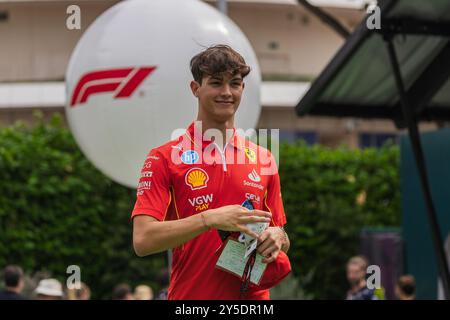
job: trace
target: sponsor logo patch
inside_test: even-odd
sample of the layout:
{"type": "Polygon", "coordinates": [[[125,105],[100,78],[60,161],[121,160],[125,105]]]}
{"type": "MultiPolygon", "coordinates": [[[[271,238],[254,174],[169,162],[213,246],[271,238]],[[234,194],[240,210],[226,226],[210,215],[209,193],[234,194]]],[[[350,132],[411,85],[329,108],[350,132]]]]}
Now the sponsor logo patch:
{"type": "Polygon", "coordinates": [[[139,183],[137,189],[137,196],[143,195],[143,194],[145,190],[150,190],[151,188],[151,181],[143,181],[139,183]]]}
{"type": "Polygon", "coordinates": [[[249,179],[255,182],[260,182],[261,180],[260,176],[257,173],[255,169],[253,169],[251,173],[248,176],[249,179]]]}
{"type": "Polygon", "coordinates": [[[192,207],[195,207],[195,211],[201,211],[205,210],[209,208],[209,204],[213,201],[213,195],[211,192],[211,194],[199,196],[194,198],[188,199],[188,200],[192,207]]]}
{"type": "Polygon", "coordinates": [[[256,188],[262,190],[264,189],[263,185],[252,182],[250,182],[246,180],[244,180],[243,183],[244,186],[248,186],[256,188]]]}
{"type": "Polygon", "coordinates": [[[197,152],[193,150],[187,150],[189,151],[185,151],[181,156],[181,161],[185,164],[194,164],[199,161],[199,156],[197,152]]]}
{"type": "Polygon", "coordinates": [[[199,168],[192,168],[186,173],[185,178],[185,183],[189,186],[190,186],[192,190],[196,190],[201,189],[207,187],[207,183],[209,179],[207,173],[203,170],[199,168]]]}
{"type": "Polygon", "coordinates": [[[141,178],[148,178],[152,177],[153,172],[151,171],[142,171],[140,177],[141,178]]]}
{"type": "Polygon", "coordinates": [[[260,196],[250,193],[246,193],[245,196],[246,198],[258,203],[260,202],[260,196]]]}
{"type": "Polygon", "coordinates": [[[252,163],[256,163],[256,154],[255,150],[251,149],[248,147],[245,148],[245,153],[247,157],[252,163]]]}

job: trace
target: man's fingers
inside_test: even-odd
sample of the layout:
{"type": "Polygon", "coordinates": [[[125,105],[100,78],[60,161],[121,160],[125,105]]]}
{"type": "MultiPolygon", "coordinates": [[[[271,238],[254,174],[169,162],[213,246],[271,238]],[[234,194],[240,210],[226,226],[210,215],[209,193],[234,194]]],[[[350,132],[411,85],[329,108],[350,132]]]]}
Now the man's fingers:
{"type": "Polygon", "coordinates": [[[249,229],[250,228],[245,227],[241,227],[240,231],[241,231],[254,238],[257,239],[259,238],[258,234],[257,234],[249,229]]]}
{"type": "Polygon", "coordinates": [[[270,263],[276,260],[278,256],[279,252],[279,250],[275,250],[277,251],[272,252],[268,257],[263,259],[262,262],[265,263],[270,263]]]}
{"type": "Polygon", "coordinates": [[[262,256],[264,252],[268,249],[269,249],[272,244],[268,241],[262,241],[262,242],[257,248],[257,252],[261,254],[262,256]]]}
{"type": "Polygon", "coordinates": [[[262,232],[259,238],[259,241],[261,245],[265,240],[269,238],[270,234],[267,230],[266,230],[262,232]]]}
{"type": "Polygon", "coordinates": [[[270,258],[264,258],[262,261],[262,262],[267,264],[272,262],[276,260],[277,259],[271,256],[270,258]]]}
{"type": "Polygon", "coordinates": [[[274,244],[274,241],[271,241],[270,238],[270,233],[266,230],[261,234],[259,238],[258,253],[262,253],[266,250],[272,245],[274,244]]]}
{"type": "Polygon", "coordinates": [[[251,210],[251,214],[255,216],[259,216],[263,217],[272,218],[272,214],[269,212],[261,210],[255,209],[256,210],[251,210]]]}
{"type": "Polygon", "coordinates": [[[270,218],[258,216],[243,216],[245,217],[241,217],[241,219],[245,224],[249,223],[262,222],[270,222],[271,220],[270,218]]]}
{"type": "Polygon", "coordinates": [[[277,247],[274,245],[270,245],[272,246],[268,246],[270,247],[262,251],[261,255],[265,257],[269,257],[273,252],[278,251],[277,247]]]}

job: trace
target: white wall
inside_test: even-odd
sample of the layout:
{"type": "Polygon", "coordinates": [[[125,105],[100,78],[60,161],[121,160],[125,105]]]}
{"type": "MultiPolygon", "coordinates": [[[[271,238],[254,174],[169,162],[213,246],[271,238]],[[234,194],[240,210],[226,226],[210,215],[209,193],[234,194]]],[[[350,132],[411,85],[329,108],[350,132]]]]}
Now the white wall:
{"type": "Polygon", "coordinates": [[[78,2],[81,9],[82,30],[67,30],[66,25],[66,9],[72,2],[60,2],[18,3],[0,3],[0,11],[7,11],[9,15],[8,21],[0,21],[0,81],[6,82],[56,80],[63,80],[66,68],[72,51],[83,32],[98,15],[118,1],[100,1],[78,2]]]}
{"type": "MultiPolygon", "coordinates": [[[[13,3],[0,3],[0,11],[7,11],[9,15],[8,21],[0,21],[0,81],[6,82],[25,81],[44,81],[63,80],[67,64],[71,53],[81,35],[95,18],[118,1],[92,0],[90,1],[47,1],[41,2],[33,1],[13,3]],[[82,30],[67,30],[66,25],[66,8],[73,2],[81,7],[82,30]]],[[[343,40],[332,30],[306,11],[301,6],[283,5],[229,3],[229,16],[239,25],[254,47],[264,74],[291,74],[310,77],[318,75],[323,68],[342,44],[343,40]],[[275,49],[269,48],[272,42],[278,43],[279,47],[275,49]]],[[[353,24],[362,17],[362,12],[347,9],[337,10],[332,13],[347,23],[353,24]]]]}

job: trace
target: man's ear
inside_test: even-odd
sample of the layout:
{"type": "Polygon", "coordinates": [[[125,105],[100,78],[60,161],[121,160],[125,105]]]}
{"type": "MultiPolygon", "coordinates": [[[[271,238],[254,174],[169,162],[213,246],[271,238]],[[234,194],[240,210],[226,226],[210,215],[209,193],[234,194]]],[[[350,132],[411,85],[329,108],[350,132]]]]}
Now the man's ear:
{"type": "Polygon", "coordinates": [[[197,81],[193,80],[192,80],[190,84],[190,87],[192,92],[195,97],[198,97],[198,93],[197,93],[200,86],[200,85],[197,81]]]}

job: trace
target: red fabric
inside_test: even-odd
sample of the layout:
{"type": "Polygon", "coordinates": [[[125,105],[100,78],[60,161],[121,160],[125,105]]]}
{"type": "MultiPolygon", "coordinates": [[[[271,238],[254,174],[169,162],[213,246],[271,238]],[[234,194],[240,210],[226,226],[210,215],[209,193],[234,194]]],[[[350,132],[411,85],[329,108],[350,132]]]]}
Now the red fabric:
{"type": "Polygon", "coordinates": [[[283,280],[291,271],[291,267],[289,259],[287,255],[281,250],[277,258],[274,262],[268,264],[259,284],[255,285],[252,284],[249,286],[255,290],[262,290],[269,289],[273,287],[283,280]]]}
{"type": "MultiPolygon", "coordinates": [[[[194,135],[194,123],[192,123],[183,136],[150,151],[143,166],[137,192],[137,198],[132,214],[132,218],[138,215],[149,215],[161,221],[181,219],[211,209],[233,204],[241,205],[247,197],[251,197],[254,208],[273,212],[271,226],[284,226],[286,219],[280,189],[280,182],[274,158],[268,151],[238,136],[235,131],[224,149],[225,165],[223,165],[221,156],[211,141],[205,141],[200,134],[200,138],[194,135]],[[181,162],[182,153],[193,149],[199,154],[199,160],[193,164],[181,162]],[[256,159],[246,155],[246,148],[248,153],[256,152],[256,159]],[[244,164],[236,163],[238,159],[246,159],[244,164]],[[251,172],[256,172],[256,176],[251,172]]],[[[173,255],[169,299],[208,299],[219,300],[240,299],[240,278],[215,268],[222,243],[217,230],[210,230],[187,242],[183,245],[173,249],[173,255]]],[[[252,286],[247,294],[246,299],[269,299],[269,292],[266,287],[258,287],[252,286]]],[[[273,277],[271,270],[268,276],[273,277]]]]}

